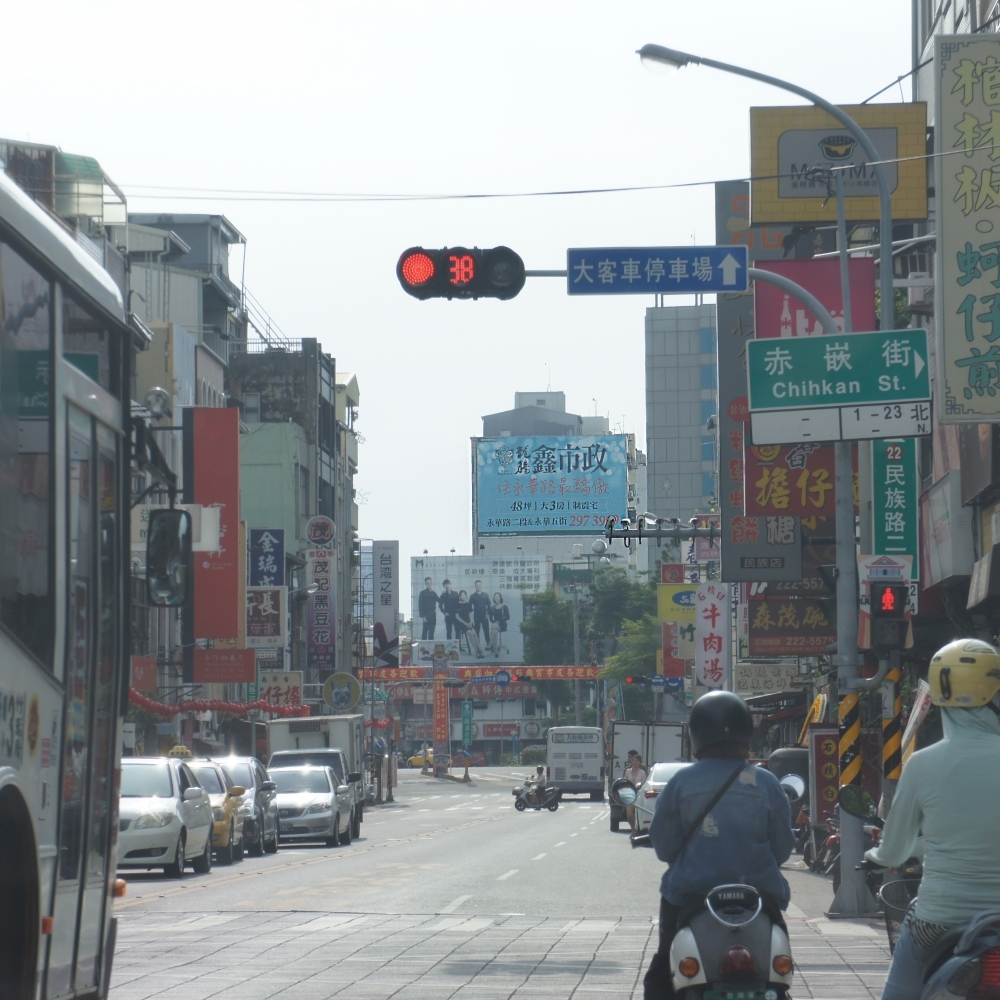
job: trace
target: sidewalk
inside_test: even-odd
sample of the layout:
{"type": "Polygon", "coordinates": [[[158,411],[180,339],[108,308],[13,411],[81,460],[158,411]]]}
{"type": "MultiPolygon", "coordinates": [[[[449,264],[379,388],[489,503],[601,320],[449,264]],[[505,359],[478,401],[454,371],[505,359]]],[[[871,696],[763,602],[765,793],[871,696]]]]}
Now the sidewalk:
{"type": "MultiPolygon", "coordinates": [[[[595,995],[642,998],[642,975],[658,942],[655,921],[630,919],[531,918],[522,916],[395,915],[304,912],[211,912],[192,914],[130,912],[120,925],[110,1000],[145,1000],[154,996],[176,1000],[269,1000],[277,997],[292,1000],[439,1000],[531,998],[537,1000],[595,995]]],[[[788,920],[797,973],[792,996],[817,1000],[866,1000],[879,998],[889,958],[885,934],[874,922],[810,919],[793,905],[788,920]]]]}

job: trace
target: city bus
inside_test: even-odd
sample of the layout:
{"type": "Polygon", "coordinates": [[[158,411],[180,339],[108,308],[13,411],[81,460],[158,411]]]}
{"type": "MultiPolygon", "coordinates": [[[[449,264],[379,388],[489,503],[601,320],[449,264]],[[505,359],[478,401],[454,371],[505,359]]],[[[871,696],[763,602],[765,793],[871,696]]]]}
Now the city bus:
{"type": "Polygon", "coordinates": [[[571,726],[550,727],[547,733],[546,781],[556,785],[563,793],[572,794],[589,793],[591,800],[599,801],[604,799],[605,771],[605,754],[602,730],[595,727],[571,726]]]}
{"type": "MultiPolygon", "coordinates": [[[[0,172],[0,704],[0,993],[15,1000],[106,996],[115,939],[113,910],[122,716],[127,698],[129,652],[129,524],[130,472],[134,462],[155,466],[164,483],[169,474],[151,443],[137,457],[130,410],[133,337],[118,286],[57,221],[0,172]]],[[[187,574],[162,531],[160,547],[173,575],[153,602],[171,604],[186,599],[187,574]]],[[[180,534],[190,529],[184,512],[168,510],[168,518],[180,534]]]]}

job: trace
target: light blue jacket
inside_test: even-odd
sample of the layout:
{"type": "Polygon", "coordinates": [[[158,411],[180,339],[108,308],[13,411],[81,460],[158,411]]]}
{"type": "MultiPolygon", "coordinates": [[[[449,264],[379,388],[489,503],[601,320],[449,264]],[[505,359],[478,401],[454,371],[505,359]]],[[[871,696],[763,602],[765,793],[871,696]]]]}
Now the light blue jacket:
{"type": "Polygon", "coordinates": [[[916,913],[917,918],[938,924],[964,924],[979,912],[1000,904],[1000,720],[989,707],[970,709],[942,709],[944,739],[913,754],[904,767],[878,847],[866,852],[866,858],[882,866],[898,866],[913,854],[918,835],[922,830],[925,853],[916,913]]]}
{"type": "Polygon", "coordinates": [[[661,894],[673,905],[681,905],[723,883],[748,884],[775,897],[782,909],[788,907],[790,889],[778,866],[789,858],[794,842],[788,801],[776,777],[764,768],[747,766],[708,815],[682,852],[680,848],[689,829],[737,766],[734,759],[707,758],[677,772],[659,795],[649,833],[658,857],[670,865],[661,882],[661,894]]]}

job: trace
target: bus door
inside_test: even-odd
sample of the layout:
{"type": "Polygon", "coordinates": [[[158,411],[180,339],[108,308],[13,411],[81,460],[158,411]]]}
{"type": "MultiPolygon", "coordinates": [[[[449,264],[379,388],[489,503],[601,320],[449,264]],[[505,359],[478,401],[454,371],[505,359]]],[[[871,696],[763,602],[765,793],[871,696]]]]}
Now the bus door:
{"type": "Polygon", "coordinates": [[[65,582],[65,705],[61,768],[61,818],[46,995],[51,1000],[97,987],[100,982],[110,884],[115,770],[118,699],[116,667],[119,659],[122,588],[121,519],[121,404],[114,394],[119,391],[117,336],[63,292],[63,354],[56,385],[57,434],[63,435],[62,459],[65,505],[65,540],[62,578],[65,582]]]}

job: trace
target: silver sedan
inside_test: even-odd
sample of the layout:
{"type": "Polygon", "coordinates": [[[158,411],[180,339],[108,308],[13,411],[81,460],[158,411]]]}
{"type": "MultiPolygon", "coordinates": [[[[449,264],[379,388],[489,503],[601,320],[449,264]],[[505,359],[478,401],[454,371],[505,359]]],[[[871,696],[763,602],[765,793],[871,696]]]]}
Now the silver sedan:
{"type": "Polygon", "coordinates": [[[329,767],[305,767],[269,769],[270,778],[276,783],[279,824],[279,835],[282,840],[308,841],[324,840],[328,846],[349,845],[352,839],[351,821],[352,793],[350,786],[339,784],[336,773],[329,767]]]}

